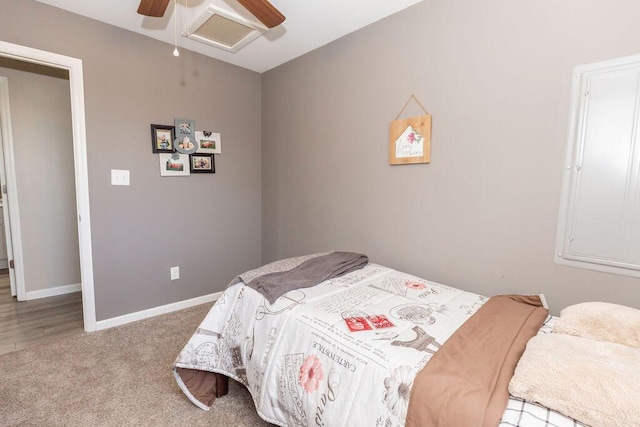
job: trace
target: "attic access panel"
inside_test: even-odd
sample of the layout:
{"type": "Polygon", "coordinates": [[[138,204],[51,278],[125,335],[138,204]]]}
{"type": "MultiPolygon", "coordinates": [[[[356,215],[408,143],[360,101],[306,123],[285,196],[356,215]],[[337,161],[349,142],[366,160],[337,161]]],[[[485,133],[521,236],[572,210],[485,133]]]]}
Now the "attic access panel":
{"type": "Polygon", "coordinates": [[[267,29],[261,25],[244,18],[231,12],[225,11],[214,6],[209,5],[205,10],[182,35],[194,40],[234,53],[263,34],[267,29]]]}

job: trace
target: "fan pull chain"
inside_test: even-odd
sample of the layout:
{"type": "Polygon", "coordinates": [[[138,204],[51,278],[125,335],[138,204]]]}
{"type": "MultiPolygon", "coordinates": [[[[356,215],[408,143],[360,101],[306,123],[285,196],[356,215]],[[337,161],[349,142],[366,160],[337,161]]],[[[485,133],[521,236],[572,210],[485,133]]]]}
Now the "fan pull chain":
{"type": "Polygon", "coordinates": [[[177,47],[177,18],[178,20],[177,13],[177,0],[174,0],[174,12],[173,16],[174,20],[174,48],[173,55],[177,58],[180,54],[177,47]]]}

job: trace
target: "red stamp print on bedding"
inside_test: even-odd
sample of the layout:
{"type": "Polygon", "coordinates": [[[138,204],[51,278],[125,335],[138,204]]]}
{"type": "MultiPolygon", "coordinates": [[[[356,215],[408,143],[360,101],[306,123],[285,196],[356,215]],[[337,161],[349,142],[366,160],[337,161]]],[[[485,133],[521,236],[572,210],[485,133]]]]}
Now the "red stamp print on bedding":
{"type": "Polygon", "coordinates": [[[406,281],[404,284],[407,288],[417,290],[422,290],[426,288],[426,285],[422,283],[415,281],[406,281]]]}
{"type": "Polygon", "coordinates": [[[372,328],[364,317],[348,317],[344,319],[350,331],[354,332],[366,330],[371,330],[372,328]]]}
{"type": "Polygon", "coordinates": [[[384,315],[374,315],[372,316],[368,316],[367,318],[372,325],[377,329],[384,328],[394,327],[395,325],[389,321],[387,317],[384,315]]]}

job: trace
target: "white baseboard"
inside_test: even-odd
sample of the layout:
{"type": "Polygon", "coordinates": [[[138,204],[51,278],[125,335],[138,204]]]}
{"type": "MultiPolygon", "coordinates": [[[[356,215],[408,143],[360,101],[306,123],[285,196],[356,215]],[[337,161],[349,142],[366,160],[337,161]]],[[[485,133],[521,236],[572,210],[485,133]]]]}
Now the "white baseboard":
{"type": "Polygon", "coordinates": [[[78,284],[73,284],[60,286],[38,290],[32,291],[27,291],[25,295],[25,300],[31,300],[66,294],[81,291],[81,283],[76,283],[78,284]]]}
{"type": "Polygon", "coordinates": [[[152,308],[112,318],[99,321],[96,322],[96,330],[102,330],[155,316],[172,312],[194,306],[216,301],[221,296],[222,291],[178,302],[152,308]]]}

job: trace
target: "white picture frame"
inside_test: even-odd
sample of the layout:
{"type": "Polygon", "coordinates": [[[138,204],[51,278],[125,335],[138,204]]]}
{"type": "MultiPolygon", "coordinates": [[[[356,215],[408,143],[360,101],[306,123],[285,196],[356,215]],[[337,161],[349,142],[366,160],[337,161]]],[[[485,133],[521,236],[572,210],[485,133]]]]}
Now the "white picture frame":
{"type": "Polygon", "coordinates": [[[216,133],[209,131],[195,131],[195,138],[197,147],[196,153],[203,154],[221,154],[221,137],[220,133],[216,133]]]}
{"type": "Polygon", "coordinates": [[[163,153],[159,154],[160,176],[190,176],[190,162],[189,155],[181,154],[166,154],[163,153]]]}

